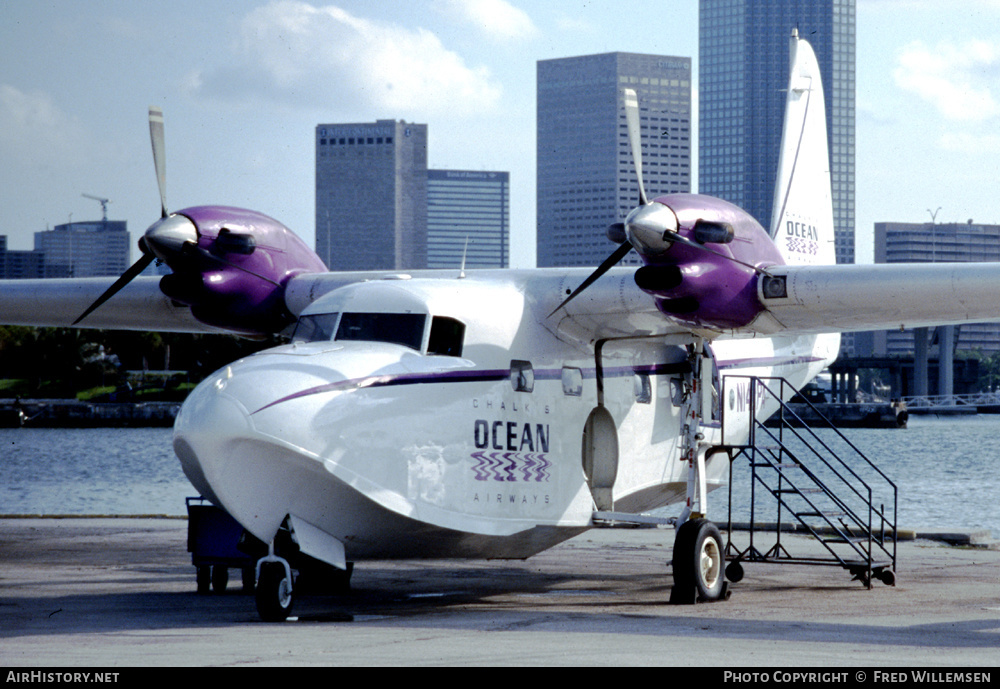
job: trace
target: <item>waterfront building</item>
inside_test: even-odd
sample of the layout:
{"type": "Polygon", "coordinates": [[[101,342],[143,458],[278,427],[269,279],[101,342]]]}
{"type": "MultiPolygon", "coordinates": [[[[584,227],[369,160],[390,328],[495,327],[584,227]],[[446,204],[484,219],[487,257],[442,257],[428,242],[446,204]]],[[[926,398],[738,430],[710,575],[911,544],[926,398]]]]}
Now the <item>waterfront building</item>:
{"type": "MultiPolygon", "coordinates": [[[[976,223],[970,220],[962,223],[915,223],[881,222],[874,224],[874,259],[876,263],[949,262],[1000,262],[1000,225],[976,223]]],[[[957,338],[953,345],[955,351],[978,351],[988,354],[1000,351],[1000,323],[976,323],[954,327],[957,338]]],[[[912,353],[924,344],[916,345],[915,336],[934,337],[933,332],[928,334],[927,329],[897,330],[874,332],[870,355],[879,356],[902,356],[912,353]]],[[[933,350],[935,343],[932,339],[926,346],[933,350]]]]}
{"type": "MultiPolygon", "coordinates": [[[[645,189],[649,198],[668,193],[691,191],[691,58],[618,52],[538,61],[537,66],[537,176],[537,265],[542,266],[597,266],[617,248],[607,237],[607,226],[621,221],[639,202],[638,184],[629,147],[622,92],[626,87],[637,91],[643,140],[643,172],[645,189]]],[[[622,263],[639,263],[638,256],[633,251],[622,263]]]]}
{"type": "Polygon", "coordinates": [[[34,250],[44,256],[44,277],[77,277],[118,276],[125,272],[130,264],[132,244],[126,221],[97,220],[84,222],[73,222],[57,225],[53,229],[34,233],[34,250]]]}
{"type": "Polygon", "coordinates": [[[44,262],[44,255],[39,251],[22,251],[8,250],[7,245],[8,236],[0,234],[0,279],[18,279],[41,278],[45,277],[44,262]]]}

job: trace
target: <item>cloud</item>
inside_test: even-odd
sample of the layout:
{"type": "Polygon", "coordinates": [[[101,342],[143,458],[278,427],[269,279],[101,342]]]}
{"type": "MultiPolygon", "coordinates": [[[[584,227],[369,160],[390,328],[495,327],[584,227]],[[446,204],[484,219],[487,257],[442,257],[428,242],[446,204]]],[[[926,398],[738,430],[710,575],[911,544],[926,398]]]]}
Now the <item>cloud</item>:
{"type": "Polygon", "coordinates": [[[561,14],[556,19],[556,26],[561,31],[576,34],[596,35],[599,31],[599,27],[591,21],[575,15],[561,14]]]}
{"type": "Polygon", "coordinates": [[[81,124],[60,110],[49,95],[41,91],[25,92],[8,84],[0,84],[0,150],[5,158],[39,168],[55,165],[65,166],[78,164],[86,159],[87,138],[81,124]]]}
{"type": "Polygon", "coordinates": [[[529,39],[536,37],[539,31],[527,13],[503,0],[439,0],[438,4],[448,13],[456,16],[461,20],[474,26],[493,42],[505,42],[529,39]]]}
{"type": "Polygon", "coordinates": [[[501,89],[485,68],[469,68],[458,54],[446,48],[436,35],[424,29],[407,27],[358,17],[334,5],[319,7],[295,0],[284,0],[254,10],[242,20],[235,50],[241,63],[234,67],[189,75],[189,85],[195,93],[243,100],[263,96],[282,102],[336,110],[375,111],[378,116],[427,115],[445,112],[462,115],[490,111],[499,101],[501,89]]]}
{"type": "Polygon", "coordinates": [[[913,42],[904,47],[899,55],[893,75],[897,86],[916,95],[934,106],[947,119],[962,122],[980,122],[1000,115],[1000,104],[992,93],[1000,68],[1000,45],[986,41],[972,39],[959,46],[949,43],[941,43],[933,50],[920,41],[913,42]]]}
{"type": "Polygon", "coordinates": [[[992,133],[946,132],[940,138],[938,144],[941,149],[948,151],[971,156],[995,154],[1000,152],[1000,135],[992,133]]]}

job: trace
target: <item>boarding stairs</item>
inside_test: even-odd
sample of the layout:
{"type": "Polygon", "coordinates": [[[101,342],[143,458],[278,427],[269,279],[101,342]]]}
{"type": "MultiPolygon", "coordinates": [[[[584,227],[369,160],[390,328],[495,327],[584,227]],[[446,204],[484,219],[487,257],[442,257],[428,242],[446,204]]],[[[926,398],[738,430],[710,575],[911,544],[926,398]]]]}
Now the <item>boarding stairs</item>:
{"type": "Polygon", "coordinates": [[[730,460],[729,504],[726,555],[731,562],[727,574],[742,575],[742,562],[839,566],[846,569],[869,590],[875,577],[889,585],[895,584],[897,542],[896,538],[897,486],[829,421],[813,407],[821,422],[807,426],[784,401],[792,397],[794,389],[785,379],[727,375],[722,393],[722,432],[724,444],[728,433],[744,435],[749,422],[749,437],[743,442],[715,447],[712,452],[726,451],[730,460]],[[782,536],[788,532],[812,535],[823,548],[809,547],[809,554],[791,555],[782,536]],[[757,412],[777,408],[767,428],[757,412]],[[742,549],[733,541],[734,531],[750,540],[742,549]],[[744,525],[734,519],[734,514],[749,512],[749,521],[744,525]],[[759,545],[765,536],[776,540],[768,549],[759,545]]]}

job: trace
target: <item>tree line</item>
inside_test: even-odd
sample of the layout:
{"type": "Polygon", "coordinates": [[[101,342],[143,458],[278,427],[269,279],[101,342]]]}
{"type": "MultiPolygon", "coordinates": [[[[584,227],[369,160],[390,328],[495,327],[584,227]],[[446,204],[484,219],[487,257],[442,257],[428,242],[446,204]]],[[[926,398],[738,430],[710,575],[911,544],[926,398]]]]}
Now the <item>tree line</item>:
{"type": "Polygon", "coordinates": [[[15,326],[0,326],[0,377],[4,384],[0,397],[73,397],[87,389],[128,389],[130,371],[173,371],[175,381],[195,383],[230,362],[279,343],[277,337],[259,341],[229,335],[166,333],[15,326]]]}

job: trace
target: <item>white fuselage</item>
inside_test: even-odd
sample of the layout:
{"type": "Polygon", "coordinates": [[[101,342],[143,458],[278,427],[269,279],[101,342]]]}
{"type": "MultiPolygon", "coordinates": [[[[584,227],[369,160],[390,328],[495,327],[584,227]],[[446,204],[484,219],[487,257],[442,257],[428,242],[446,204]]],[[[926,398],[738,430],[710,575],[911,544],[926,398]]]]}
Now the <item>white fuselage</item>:
{"type": "MultiPolygon", "coordinates": [[[[527,557],[591,527],[595,502],[581,461],[584,426],[598,402],[598,370],[603,383],[603,403],[616,423],[619,456],[613,490],[615,510],[641,512],[685,499],[688,466],[681,459],[681,387],[686,351],[680,336],[611,339],[602,346],[599,366],[592,347],[565,336],[538,314],[548,306],[529,299],[523,285],[414,280],[356,285],[329,293],[302,316],[362,313],[426,315],[427,327],[410,345],[360,339],[304,341],[272,349],[232,364],[203,382],[185,403],[175,428],[175,449],[192,484],[263,541],[270,541],[288,514],[313,525],[343,544],[347,559],[434,557],[527,557]],[[436,354],[432,318],[442,314],[466,326],[460,354],[436,354]]],[[[721,375],[784,376],[797,388],[820,372],[837,346],[823,336],[715,341],[714,352],[721,375]]],[[[749,425],[742,391],[721,402],[729,407],[725,442],[746,437],[749,425]]],[[[721,486],[727,474],[726,460],[717,456],[707,467],[709,487],[721,486]]],[[[723,441],[719,413],[702,427],[707,445],[723,441]]]]}

